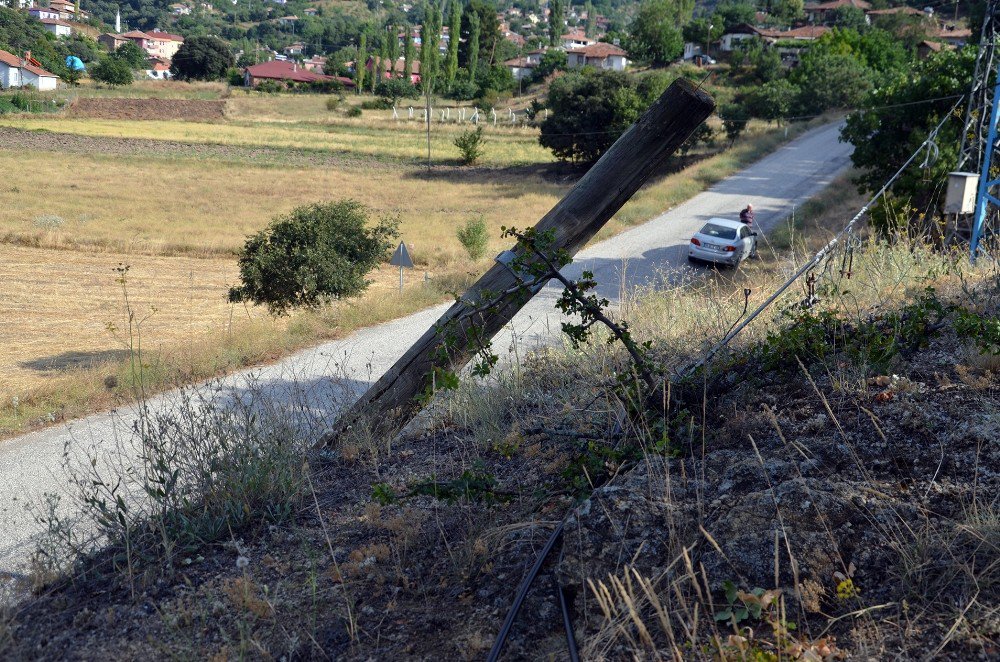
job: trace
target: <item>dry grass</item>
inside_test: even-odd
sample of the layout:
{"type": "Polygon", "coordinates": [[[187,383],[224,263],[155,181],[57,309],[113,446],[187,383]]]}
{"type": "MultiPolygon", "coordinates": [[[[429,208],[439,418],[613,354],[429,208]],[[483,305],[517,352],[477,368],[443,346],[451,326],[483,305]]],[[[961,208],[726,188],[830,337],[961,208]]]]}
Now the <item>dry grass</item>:
{"type": "Polygon", "coordinates": [[[0,168],[11,174],[0,187],[0,235],[7,243],[157,254],[191,253],[206,254],[231,253],[240,247],[247,235],[264,227],[270,219],[304,203],[351,197],[369,206],[375,214],[399,215],[403,239],[413,244],[415,260],[437,268],[462,258],[462,248],[455,238],[455,229],[470,218],[483,214],[499,249],[499,226],[513,218],[534,222],[552,207],[567,187],[517,175],[460,172],[427,179],[418,171],[373,167],[346,169],[279,169],[232,163],[186,160],[182,162],[98,155],[74,155],[71,159],[56,153],[0,151],[0,168]],[[64,220],[60,227],[53,229],[41,217],[54,214],[64,220]]]}
{"type": "MultiPolygon", "coordinates": [[[[252,121],[209,123],[174,121],[142,121],[62,118],[18,115],[0,117],[0,124],[26,130],[44,130],[96,137],[143,138],[205,144],[262,146],[311,150],[367,157],[392,162],[423,162],[427,156],[426,134],[419,123],[395,123],[387,117],[392,111],[364,111],[378,114],[379,121],[345,119],[330,123],[252,121]]],[[[490,127],[486,132],[487,148],[481,163],[487,166],[503,166],[552,162],[551,154],[539,145],[536,136],[522,130],[490,127]]],[[[451,141],[469,126],[433,125],[432,130],[432,158],[435,163],[457,163],[459,154],[451,141]]]]}

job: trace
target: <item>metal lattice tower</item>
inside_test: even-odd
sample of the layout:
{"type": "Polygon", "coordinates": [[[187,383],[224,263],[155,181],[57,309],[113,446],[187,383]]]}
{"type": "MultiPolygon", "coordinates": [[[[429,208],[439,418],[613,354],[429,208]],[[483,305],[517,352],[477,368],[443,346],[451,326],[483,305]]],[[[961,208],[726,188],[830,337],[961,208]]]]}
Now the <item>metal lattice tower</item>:
{"type": "Polygon", "coordinates": [[[993,174],[1000,168],[1000,154],[997,127],[1000,114],[1000,64],[996,51],[997,34],[1000,27],[1000,0],[989,0],[985,11],[975,69],[967,104],[965,121],[958,161],[958,170],[973,170],[979,173],[979,180],[975,211],[972,217],[970,241],[970,255],[974,261],[977,254],[980,240],[986,228],[995,228],[1000,212],[1000,199],[992,193],[1000,184],[1000,179],[995,179],[993,174]]]}

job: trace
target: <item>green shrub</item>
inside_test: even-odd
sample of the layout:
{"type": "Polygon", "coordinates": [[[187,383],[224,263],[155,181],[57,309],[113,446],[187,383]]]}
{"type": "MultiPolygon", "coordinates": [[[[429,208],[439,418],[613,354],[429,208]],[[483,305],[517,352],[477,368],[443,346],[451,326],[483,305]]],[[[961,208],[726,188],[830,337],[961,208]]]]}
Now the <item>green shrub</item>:
{"type": "Polygon", "coordinates": [[[354,118],[361,117],[363,113],[361,108],[357,106],[352,106],[345,113],[347,117],[354,118]]]}
{"type": "Polygon", "coordinates": [[[456,235],[458,239],[473,260],[479,260],[485,255],[488,245],[489,238],[486,224],[481,215],[479,218],[468,220],[465,225],[457,230],[456,235]]]}
{"type": "Polygon", "coordinates": [[[360,109],[371,110],[387,110],[392,108],[393,104],[390,99],[382,98],[376,98],[374,99],[370,99],[363,101],[360,105],[360,109]]]}
{"type": "Polygon", "coordinates": [[[454,145],[460,150],[461,156],[461,162],[465,165],[472,165],[482,157],[485,152],[483,134],[483,128],[480,126],[473,130],[466,131],[454,139],[454,145]]]}
{"type": "Polygon", "coordinates": [[[368,228],[367,208],[352,199],[337,202],[314,204],[296,208],[286,217],[276,219],[268,227],[247,239],[238,260],[242,285],[231,289],[229,295],[230,302],[249,302],[267,306],[271,314],[282,314],[295,307],[316,307],[330,301],[358,295],[368,287],[367,274],[383,260],[398,234],[396,220],[383,218],[374,227],[368,228]]]}

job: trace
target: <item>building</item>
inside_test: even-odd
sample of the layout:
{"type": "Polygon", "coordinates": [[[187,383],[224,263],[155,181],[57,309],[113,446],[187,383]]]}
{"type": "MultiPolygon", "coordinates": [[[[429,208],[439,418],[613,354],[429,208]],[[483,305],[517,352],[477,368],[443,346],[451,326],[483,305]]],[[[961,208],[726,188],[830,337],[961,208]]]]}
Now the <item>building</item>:
{"type": "Polygon", "coordinates": [[[32,7],[28,9],[29,15],[38,20],[48,19],[59,20],[60,16],[59,11],[50,8],[32,7]]]}
{"type": "Polygon", "coordinates": [[[47,91],[56,89],[59,77],[41,68],[37,61],[33,60],[29,52],[22,58],[0,49],[0,88],[34,87],[40,91],[47,91]]]}
{"type": "MultiPolygon", "coordinates": [[[[760,30],[754,26],[744,23],[735,26],[731,28],[721,36],[719,44],[722,52],[730,52],[736,49],[742,42],[760,37],[760,30]]],[[[688,59],[696,53],[693,49],[689,55],[686,49],[685,54],[685,59],[688,59]]]]}
{"type": "Polygon", "coordinates": [[[293,15],[281,17],[275,20],[280,26],[285,27],[293,27],[297,22],[299,20],[297,16],[293,15]]]}
{"type": "Polygon", "coordinates": [[[59,18],[63,20],[76,20],[76,4],[67,0],[49,0],[49,9],[59,13],[59,18]]]}
{"type": "Polygon", "coordinates": [[[813,5],[806,5],[804,8],[808,22],[815,24],[821,24],[832,20],[832,12],[842,7],[848,6],[852,6],[867,12],[872,8],[870,3],[863,0],[831,0],[831,1],[813,5]]]}
{"type": "Polygon", "coordinates": [[[534,67],[537,66],[537,62],[533,62],[526,57],[521,57],[508,60],[503,63],[510,71],[516,81],[520,81],[531,76],[533,72],[534,67]]]}
{"type": "MultiPolygon", "coordinates": [[[[383,72],[383,76],[390,77],[401,78],[405,70],[405,57],[400,57],[390,66],[389,60],[384,63],[381,58],[374,56],[368,58],[365,64],[366,69],[370,72],[375,72],[380,66],[383,72]]],[[[420,82],[420,62],[414,59],[411,63],[411,83],[416,84],[420,82]]]]}
{"type": "Polygon", "coordinates": [[[149,78],[155,80],[167,80],[173,77],[170,71],[170,62],[157,58],[150,58],[145,71],[145,75],[149,78]]]}
{"type": "Polygon", "coordinates": [[[247,67],[244,71],[244,85],[248,87],[255,87],[266,81],[273,81],[286,84],[295,84],[318,83],[338,81],[346,87],[351,88],[355,86],[354,81],[348,78],[331,76],[315,73],[292,61],[281,61],[276,60],[247,67]]]}
{"type": "Polygon", "coordinates": [[[953,50],[957,47],[953,45],[941,42],[925,40],[918,45],[917,50],[918,58],[922,60],[927,58],[934,54],[942,51],[943,50],[953,50]]]}
{"type": "Polygon", "coordinates": [[[960,46],[965,44],[971,37],[971,30],[967,28],[958,28],[952,25],[946,25],[937,30],[930,32],[927,36],[930,40],[943,42],[953,46],[960,46]]]}
{"type": "Polygon", "coordinates": [[[164,59],[170,62],[184,42],[184,38],[182,36],[157,30],[146,31],[147,38],[148,36],[146,51],[152,57],[164,59]]]}
{"type": "Polygon", "coordinates": [[[325,73],[325,69],[328,59],[324,56],[314,56],[303,62],[302,66],[308,70],[318,73],[325,73]]]}
{"type": "Polygon", "coordinates": [[[106,33],[108,34],[103,34],[98,37],[98,42],[110,52],[116,51],[119,47],[127,41],[122,35],[118,34],[106,33]]]}
{"type": "Polygon", "coordinates": [[[299,56],[303,54],[306,47],[305,43],[301,42],[295,42],[288,46],[287,46],[282,49],[283,54],[290,57],[299,56]]]}
{"type": "Polygon", "coordinates": [[[874,17],[896,15],[916,16],[922,18],[929,18],[928,14],[918,9],[907,6],[903,6],[886,9],[869,10],[867,13],[869,17],[874,17]]]}
{"type": "Polygon", "coordinates": [[[44,18],[40,20],[46,30],[58,37],[67,37],[71,36],[73,30],[71,25],[59,19],[44,18]]]}
{"type": "Polygon", "coordinates": [[[192,14],[192,9],[190,5],[179,3],[175,3],[168,6],[172,15],[177,16],[183,16],[192,14]]]}
{"type": "Polygon", "coordinates": [[[567,50],[569,68],[580,68],[589,66],[605,70],[624,71],[628,64],[626,51],[615,45],[602,42],[598,42],[581,48],[567,50]]]}
{"type": "Polygon", "coordinates": [[[582,48],[597,43],[596,40],[587,37],[583,31],[577,30],[563,35],[559,38],[562,48],[568,51],[574,49],[582,48]]]}

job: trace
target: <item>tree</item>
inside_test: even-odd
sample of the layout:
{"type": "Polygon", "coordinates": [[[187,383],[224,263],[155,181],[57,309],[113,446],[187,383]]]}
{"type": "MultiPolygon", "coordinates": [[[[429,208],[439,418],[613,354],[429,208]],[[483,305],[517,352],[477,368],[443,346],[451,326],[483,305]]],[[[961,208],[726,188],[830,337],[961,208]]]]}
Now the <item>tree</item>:
{"type": "Polygon", "coordinates": [[[470,82],[474,84],[475,82],[478,65],[480,48],[480,30],[481,22],[478,14],[474,13],[470,16],[470,27],[468,51],[469,54],[467,67],[470,75],[470,82]]]}
{"type": "Polygon", "coordinates": [[[630,26],[627,50],[638,58],[659,65],[667,64],[679,58],[683,51],[683,39],[679,26],[684,22],[677,5],[670,0],[644,0],[630,26]]]}
{"type": "Polygon", "coordinates": [[[790,23],[802,17],[804,13],[804,4],[803,0],[772,0],[768,4],[768,13],[784,23],[790,23]]]}
{"type": "Polygon", "coordinates": [[[585,27],[585,35],[588,37],[593,38],[597,31],[596,20],[597,15],[591,0],[586,0],[585,9],[587,16],[585,27]]]}
{"type": "Polygon", "coordinates": [[[105,58],[92,69],[91,76],[94,80],[112,87],[131,85],[134,80],[133,69],[125,62],[109,56],[105,58]]]}
{"type": "Polygon", "coordinates": [[[412,69],[414,57],[414,45],[411,32],[413,32],[408,23],[405,27],[406,33],[404,39],[404,61],[403,78],[408,82],[412,82],[412,69]]]}
{"type": "Polygon", "coordinates": [[[539,62],[532,71],[531,76],[532,82],[542,82],[556,71],[564,71],[568,69],[568,57],[565,51],[560,49],[548,49],[542,56],[539,62]]]}
{"type": "Polygon", "coordinates": [[[787,79],[776,79],[750,89],[743,93],[740,100],[745,111],[751,116],[770,121],[779,120],[789,117],[799,95],[799,89],[787,79]]]}
{"type": "Polygon", "coordinates": [[[697,18],[685,25],[682,31],[683,37],[687,41],[702,45],[717,41],[724,33],[724,28],[721,22],[716,23],[706,18],[697,18]]]}
{"type": "Polygon", "coordinates": [[[752,3],[737,0],[718,4],[714,12],[712,22],[717,23],[722,25],[724,30],[728,30],[738,25],[745,23],[753,25],[755,23],[756,11],[756,6],[752,3]]]}
{"type": "MultiPolygon", "coordinates": [[[[872,89],[861,103],[861,111],[848,115],[842,137],[853,145],[852,162],[860,172],[857,182],[862,190],[874,191],[879,189],[899,167],[920,145],[927,135],[954,103],[953,96],[966,94],[970,86],[976,53],[975,48],[965,48],[957,52],[946,51],[935,54],[926,60],[915,63],[908,71],[899,74],[886,84],[872,89]],[[889,110],[878,110],[887,106],[894,106],[889,110]],[[942,99],[932,103],[927,99],[942,99]]],[[[935,141],[939,149],[938,159],[925,171],[919,168],[908,168],[894,187],[897,196],[913,200],[915,206],[922,208],[924,203],[929,200],[935,187],[926,185],[924,178],[941,183],[957,159],[962,123],[960,114],[955,120],[945,124],[935,141]]]]}
{"type": "Polygon", "coordinates": [[[467,252],[472,260],[477,261],[485,256],[488,247],[489,237],[487,226],[484,219],[481,216],[477,218],[468,220],[463,227],[459,228],[456,232],[456,236],[467,252]]]}
{"type": "Polygon", "coordinates": [[[233,56],[225,42],[216,37],[206,36],[188,38],[173,57],[171,67],[171,74],[175,77],[182,80],[219,80],[224,78],[228,69],[234,65],[233,56]]]}
{"type": "Polygon", "coordinates": [[[438,47],[440,32],[437,13],[433,5],[429,5],[426,10],[424,23],[421,28],[421,82],[425,94],[429,94],[433,90],[437,69],[437,62],[439,58],[438,47]]]}
{"type": "Polygon", "coordinates": [[[355,62],[355,87],[360,92],[364,87],[367,69],[367,61],[368,57],[367,46],[367,33],[362,32],[359,38],[359,43],[357,51],[357,56],[355,62]]]}
{"type": "Polygon", "coordinates": [[[553,112],[541,124],[540,144],[549,149],[560,159],[589,163],[596,161],[639,116],[646,106],[636,89],[634,79],[623,73],[586,68],[579,72],[573,72],[555,79],[550,88],[546,106],[553,112]]]}
{"type": "Polygon", "coordinates": [[[860,8],[850,5],[844,5],[833,10],[831,21],[834,27],[856,30],[860,32],[867,28],[867,22],[865,12],[860,8]]]}
{"type": "Polygon", "coordinates": [[[248,302],[267,306],[272,314],[281,315],[296,307],[317,307],[331,301],[359,295],[370,283],[365,276],[385,258],[398,234],[397,221],[383,217],[374,227],[368,227],[367,208],[352,199],[297,207],[287,216],[276,219],[266,228],[248,238],[238,257],[241,285],[229,291],[230,302],[248,302]]]}
{"type": "Polygon", "coordinates": [[[741,103],[729,103],[721,106],[718,112],[719,116],[722,120],[724,129],[727,137],[730,141],[730,146],[734,145],[736,141],[745,129],[750,117],[741,103]]]}
{"type": "Polygon", "coordinates": [[[461,35],[462,41],[459,45],[459,65],[467,68],[471,73],[476,68],[470,65],[471,47],[470,40],[471,36],[473,15],[478,16],[479,28],[477,58],[489,64],[493,63],[498,50],[498,44],[502,39],[500,32],[500,23],[497,17],[497,8],[493,3],[486,0],[470,0],[463,11],[461,22],[461,35]]]}
{"type": "Polygon", "coordinates": [[[565,11],[565,6],[563,0],[550,0],[549,5],[548,31],[549,39],[549,45],[555,48],[559,43],[559,39],[562,34],[564,22],[563,16],[565,11]]]}
{"type": "Polygon", "coordinates": [[[376,85],[375,93],[384,98],[390,104],[394,106],[401,98],[418,98],[420,93],[418,88],[412,84],[410,80],[405,78],[397,78],[391,77],[385,79],[376,85]]]}
{"type": "MultiPolygon", "coordinates": [[[[464,132],[454,139],[453,144],[459,149],[461,156],[461,161],[463,165],[473,165],[485,152],[482,126],[478,126],[473,130],[469,130],[464,132]]],[[[472,259],[478,259],[474,255],[472,259]]],[[[463,236],[460,233],[459,238],[463,236]]]]}
{"type": "Polygon", "coordinates": [[[458,70],[459,60],[458,55],[461,27],[461,5],[459,0],[452,0],[449,25],[449,39],[444,74],[446,88],[450,90],[455,81],[458,70]]]}
{"type": "Polygon", "coordinates": [[[872,86],[870,70],[855,58],[849,55],[822,53],[813,53],[808,51],[802,56],[800,65],[793,72],[790,77],[793,83],[797,84],[802,91],[797,112],[804,115],[818,114],[834,108],[854,108],[858,106],[872,86]]]}
{"type": "Polygon", "coordinates": [[[129,40],[120,46],[108,56],[125,63],[131,70],[146,69],[147,53],[134,42],[129,40]]]}

